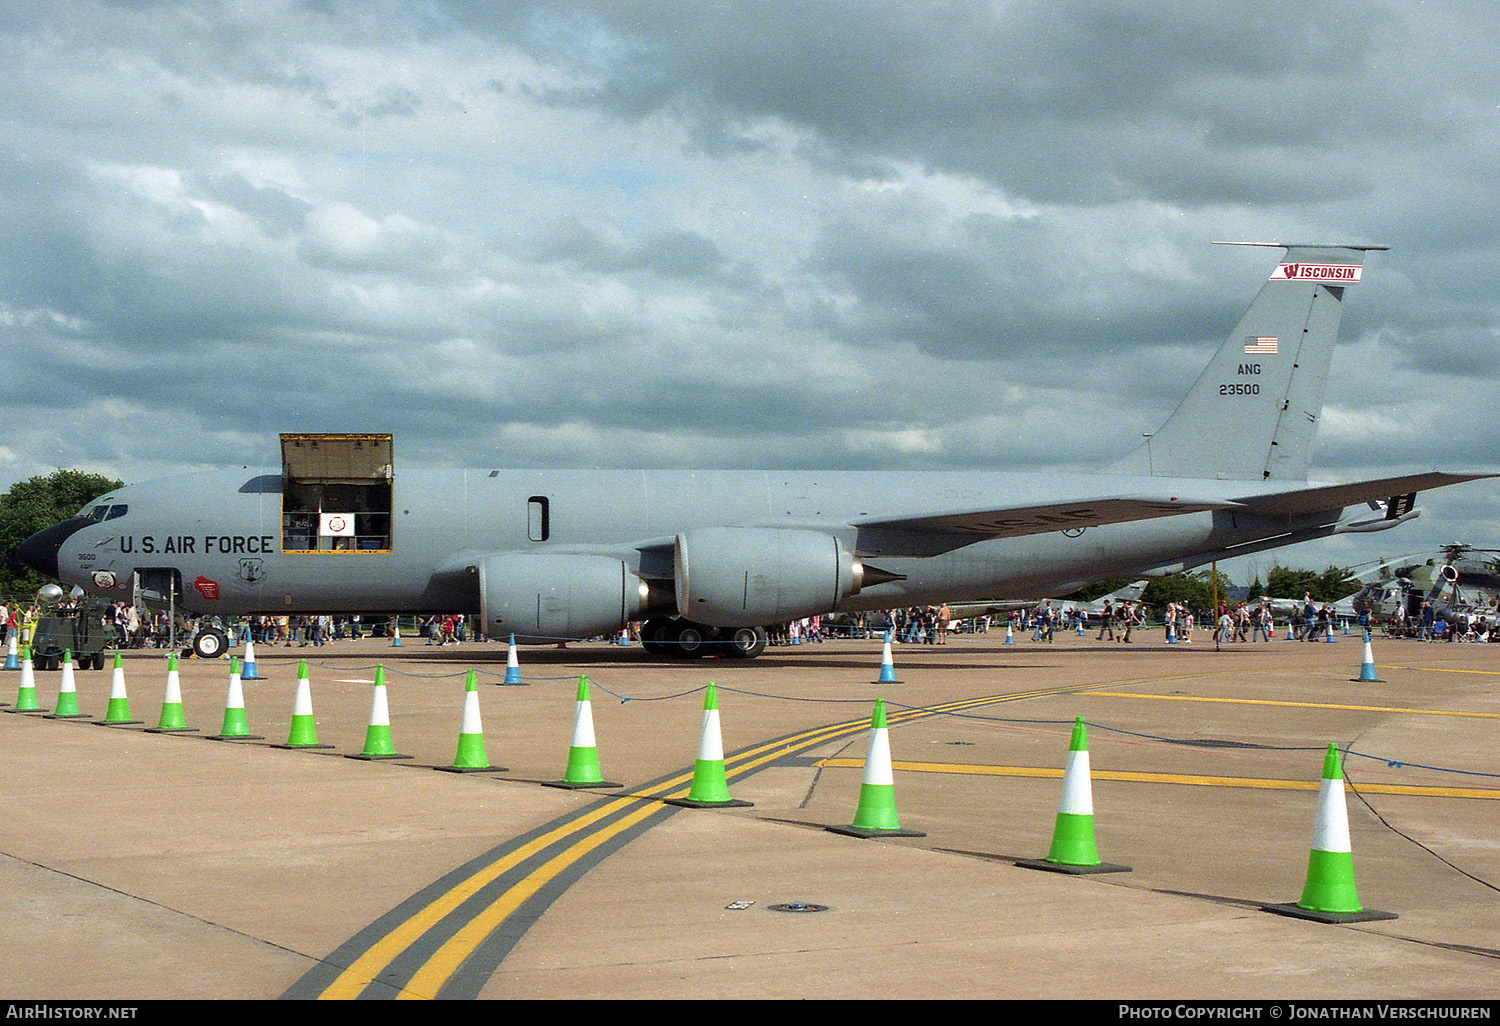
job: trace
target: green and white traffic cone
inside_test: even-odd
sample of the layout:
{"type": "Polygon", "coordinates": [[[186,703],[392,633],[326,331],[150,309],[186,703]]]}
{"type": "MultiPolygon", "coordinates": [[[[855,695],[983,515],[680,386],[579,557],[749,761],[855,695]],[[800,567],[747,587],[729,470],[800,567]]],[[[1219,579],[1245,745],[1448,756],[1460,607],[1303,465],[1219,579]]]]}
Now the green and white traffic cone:
{"type": "MultiPolygon", "coordinates": [[[[222,724],[220,734],[209,736],[213,740],[262,739],[264,735],[255,735],[250,732],[243,695],[242,681],[246,678],[242,666],[236,657],[230,657],[230,672],[222,724]]],[[[247,642],[247,654],[254,654],[247,642]]]]}
{"type": "Polygon", "coordinates": [[[711,682],[706,690],[701,723],[699,746],[689,793],[684,799],[667,799],[668,804],[691,808],[711,808],[750,807],[753,803],[732,799],[728,791],[718,704],[715,685],[711,682]]]}
{"type": "Polygon", "coordinates": [[[61,663],[61,674],[57,704],[53,712],[44,718],[69,719],[88,718],[80,712],[77,700],[75,675],[71,651],[65,651],[61,663]]]}
{"type": "Polygon", "coordinates": [[[43,711],[37,699],[34,672],[34,667],[29,647],[22,649],[20,661],[20,678],[16,702],[10,711],[17,713],[39,713],[43,711]]]}
{"type": "Polygon", "coordinates": [[[524,683],[519,671],[516,646],[513,633],[509,641],[506,672],[502,684],[507,685],[520,685],[524,683]]]}
{"type": "Polygon", "coordinates": [[[1318,808],[1304,889],[1300,900],[1295,903],[1262,906],[1265,910],[1326,923],[1345,923],[1397,919],[1396,913],[1365,909],[1359,903],[1353,872],[1352,854],[1344,791],[1341,759],[1337,746],[1330,743],[1326,751],[1320,785],[1318,808]]]}
{"type": "Polygon", "coordinates": [[[833,832],[863,838],[902,836],[907,837],[927,836],[923,832],[901,828],[895,806],[893,773],[889,745],[887,720],[883,699],[877,699],[873,710],[863,777],[854,821],[851,825],[825,828],[833,832]]]}
{"type": "Polygon", "coordinates": [[[311,697],[309,672],[306,660],[299,660],[298,678],[294,701],[294,707],[287,742],[283,745],[276,745],[271,747],[290,749],[325,749],[333,747],[318,743],[316,724],[311,697]]]}
{"type": "Polygon", "coordinates": [[[590,788],[618,788],[621,784],[604,780],[599,761],[593,723],[587,676],[581,675],[577,687],[572,738],[564,778],[559,781],[549,782],[547,786],[569,789],[590,788]]]}
{"type": "Polygon", "coordinates": [[[105,719],[99,722],[103,725],[131,725],[143,722],[131,718],[127,694],[122,654],[116,651],[112,670],[111,689],[105,719]]]}
{"type": "Polygon", "coordinates": [[[471,669],[466,676],[465,697],[460,734],[454,761],[451,765],[435,768],[448,772],[503,772],[504,767],[493,765],[489,762],[485,746],[480,710],[476,672],[471,669]]]}
{"type": "Polygon", "coordinates": [[[367,760],[407,759],[412,756],[397,753],[394,748],[391,734],[388,702],[383,665],[377,664],[370,713],[363,751],[348,758],[367,760]]]}
{"type": "Polygon", "coordinates": [[[169,655],[167,677],[164,698],[157,726],[153,728],[146,728],[149,733],[180,733],[195,730],[186,725],[180,686],[180,678],[176,653],[169,655]]]}
{"type": "Polygon", "coordinates": [[[1090,765],[1085,724],[1080,716],[1075,719],[1064,773],[1062,793],[1055,822],[1053,839],[1047,857],[1039,860],[1020,860],[1016,865],[1071,874],[1086,874],[1129,871],[1130,867],[1104,862],[1099,858],[1094,833],[1090,765]]]}
{"type": "Polygon", "coordinates": [[[1359,676],[1353,680],[1357,682],[1380,682],[1373,660],[1370,631],[1366,629],[1364,633],[1363,660],[1359,676]]]}

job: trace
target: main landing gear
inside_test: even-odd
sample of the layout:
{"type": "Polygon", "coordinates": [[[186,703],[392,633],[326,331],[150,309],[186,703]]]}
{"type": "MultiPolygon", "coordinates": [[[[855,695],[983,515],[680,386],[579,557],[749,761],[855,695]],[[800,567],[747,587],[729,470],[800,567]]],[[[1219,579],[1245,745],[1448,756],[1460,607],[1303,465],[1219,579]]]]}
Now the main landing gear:
{"type": "Polygon", "coordinates": [[[645,623],[641,631],[643,647],[652,654],[663,654],[681,658],[696,658],[711,654],[722,654],[730,658],[751,659],[761,654],[768,645],[768,633],[761,627],[717,628],[678,618],[654,618],[645,623]]]}

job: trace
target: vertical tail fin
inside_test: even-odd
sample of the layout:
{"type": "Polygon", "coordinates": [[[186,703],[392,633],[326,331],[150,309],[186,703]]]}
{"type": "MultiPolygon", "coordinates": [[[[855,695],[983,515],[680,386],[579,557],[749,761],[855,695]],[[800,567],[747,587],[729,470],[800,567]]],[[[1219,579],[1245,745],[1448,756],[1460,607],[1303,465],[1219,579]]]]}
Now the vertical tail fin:
{"type": "Polygon", "coordinates": [[[1285,255],[1234,330],[1166,424],[1134,451],[1106,468],[1112,473],[1235,480],[1306,480],[1316,425],[1320,418],[1333,345],[1337,336],[1344,289],[1360,281],[1364,252],[1388,248],[1381,246],[1285,245],[1285,255]]]}

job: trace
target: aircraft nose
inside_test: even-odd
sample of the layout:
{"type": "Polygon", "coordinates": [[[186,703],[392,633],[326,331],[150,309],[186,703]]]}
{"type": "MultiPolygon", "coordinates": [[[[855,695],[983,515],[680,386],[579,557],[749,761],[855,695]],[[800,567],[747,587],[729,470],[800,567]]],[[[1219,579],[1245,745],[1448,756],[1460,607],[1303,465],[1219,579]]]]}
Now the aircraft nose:
{"type": "Polygon", "coordinates": [[[76,532],[94,522],[86,518],[76,517],[61,522],[43,530],[22,541],[14,551],[16,559],[26,566],[50,578],[59,579],[59,553],[61,545],[76,532]]]}

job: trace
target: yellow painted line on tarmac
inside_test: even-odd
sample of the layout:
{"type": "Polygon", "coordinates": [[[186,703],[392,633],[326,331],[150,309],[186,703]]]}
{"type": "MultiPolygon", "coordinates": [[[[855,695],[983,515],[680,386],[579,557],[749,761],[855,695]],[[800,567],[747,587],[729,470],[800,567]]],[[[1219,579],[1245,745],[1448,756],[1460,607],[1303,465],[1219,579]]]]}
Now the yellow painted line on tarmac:
{"type": "MultiPolygon", "coordinates": [[[[1116,771],[1095,770],[1089,774],[1092,780],[1142,783],[1280,790],[1317,791],[1321,785],[1319,780],[1295,780],[1116,771]]],[[[966,775],[1017,777],[1040,779],[1061,779],[1064,775],[1063,769],[893,761],[893,771],[966,775]]],[[[1500,789],[1443,787],[1372,783],[1357,783],[1354,788],[1361,793],[1495,800],[1500,801],[1500,789]]],[[[818,768],[862,768],[865,763],[861,759],[831,758],[816,761],[818,768]]]]}
{"type": "Polygon", "coordinates": [[[1213,703],[1324,709],[1350,711],[1485,718],[1500,719],[1500,714],[1492,713],[1339,704],[1208,697],[1200,696],[1162,695],[1099,691],[1086,692],[1089,696],[1152,700],[1213,703]]]}

